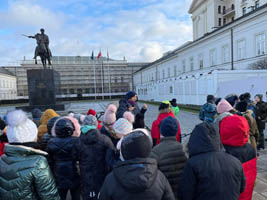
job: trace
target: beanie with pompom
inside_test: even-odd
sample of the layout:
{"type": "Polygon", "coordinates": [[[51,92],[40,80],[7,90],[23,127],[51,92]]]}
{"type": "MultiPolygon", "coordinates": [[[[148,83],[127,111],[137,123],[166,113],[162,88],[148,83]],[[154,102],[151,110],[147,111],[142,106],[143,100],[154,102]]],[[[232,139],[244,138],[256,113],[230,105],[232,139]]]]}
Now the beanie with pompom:
{"type": "Polygon", "coordinates": [[[124,111],[123,118],[124,118],[128,120],[129,122],[133,124],[135,120],[135,117],[131,112],[127,111],[125,113],[124,111]]]}
{"type": "Polygon", "coordinates": [[[26,114],[26,113],[21,110],[16,110],[8,113],[7,112],[6,118],[8,127],[7,128],[7,135],[9,143],[18,143],[35,142],[37,141],[37,137],[38,131],[37,127],[34,122],[29,119],[28,118],[26,114]]]}
{"type": "Polygon", "coordinates": [[[116,119],[116,114],[117,108],[114,104],[110,104],[106,110],[104,114],[103,119],[104,124],[110,126],[108,125],[113,125],[115,123],[116,119]]]}

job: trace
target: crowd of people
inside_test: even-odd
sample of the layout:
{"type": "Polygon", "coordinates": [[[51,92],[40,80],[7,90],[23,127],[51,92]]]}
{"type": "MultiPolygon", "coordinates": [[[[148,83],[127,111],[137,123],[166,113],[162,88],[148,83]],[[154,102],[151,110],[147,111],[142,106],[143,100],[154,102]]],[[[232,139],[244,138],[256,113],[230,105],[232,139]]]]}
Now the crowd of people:
{"type": "Polygon", "coordinates": [[[32,200],[66,200],[69,192],[72,200],[120,200],[216,200],[251,200],[257,174],[257,153],[264,148],[264,131],[267,118],[267,105],[263,100],[263,95],[256,95],[253,103],[249,93],[239,95],[229,95],[223,99],[208,95],[206,104],[202,106],[199,116],[203,123],[196,125],[192,132],[188,141],[181,144],[182,137],[180,121],[175,117],[179,116],[179,108],[175,99],[161,102],[159,106],[159,113],[152,125],[151,131],[145,124],[145,114],[148,108],[145,103],[141,109],[137,103],[137,94],[130,90],[119,103],[118,107],[113,104],[108,105],[100,122],[94,109],[90,108],[86,115],[70,112],[65,116],[61,116],[53,110],[49,109],[42,113],[39,109],[32,110],[32,120],[21,110],[9,111],[0,121],[0,199],[11,200],[27,199],[32,200]]]}

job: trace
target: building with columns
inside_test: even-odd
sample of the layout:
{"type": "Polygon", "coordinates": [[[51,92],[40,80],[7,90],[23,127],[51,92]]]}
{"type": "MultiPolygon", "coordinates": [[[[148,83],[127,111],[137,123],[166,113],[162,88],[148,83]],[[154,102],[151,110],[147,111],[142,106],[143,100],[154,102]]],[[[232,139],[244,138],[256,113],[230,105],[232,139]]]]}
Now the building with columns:
{"type": "Polygon", "coordinates": [[[267,3],[267,0],[193,0],[189,12],[192,16],[193,32],[193,39],[195,40],[202,37],[218,28],[223,26],[241,17],[267,3]]]}
{"type": "Polygon", "coordinates": [[[219,0],[193,0],[192,4],[189,11],[192,15],[194,34],[194,40],[187,42],[183,45],[169,52],[159,59],[145,66],[134,74],[134,86],[141,100],[160,101],[175,98],[182,104],[187,104],[202,105],[206,100],[206,95],[211,94],[222,97],[226,96],[226,94],[233,93],[251,92],[252,95],[259,93],[265,94],[267,90],[264,86],[267,81],[267,70],[251,70],[252,65],[262,60],[267,58],[267,2],[264,0],[257,1],[253,0],[242,1],[244,4],[233,4],[232,6],[233,1],[219,0]],[[218,26],[218,18],[223,16],[223,13],[229,13],[229,17],[233,15],[235,17],[229,22],[218,26]],[[258,5],[247,12],[240,14],[245,5],[258,5]],[[222,7],[222,13],[218,15],[218,6],[222,7]],[[200,16],[198,25],[194,20],[200,16]],[[229,7],[236,11],[230,14],[229,7]],[[219,4],[223,2],[229,4],[219,4]]]}

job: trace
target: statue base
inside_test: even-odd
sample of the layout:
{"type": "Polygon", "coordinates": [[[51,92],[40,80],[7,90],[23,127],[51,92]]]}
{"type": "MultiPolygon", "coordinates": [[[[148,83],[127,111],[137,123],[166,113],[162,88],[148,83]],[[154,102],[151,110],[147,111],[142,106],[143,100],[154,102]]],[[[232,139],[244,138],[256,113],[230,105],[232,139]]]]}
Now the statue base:
{"type": "Polygon", "coordinates": [[[56,104],[56,91],[58,88],[60,84],[59,73],[51,69],[34,69],[30,70],[27,70],[28,91],[29,101],[29,106],[19,107],[18,108],[28,112],[32,111],[34,108],[38,108],[43,111],[50,108],[58,111],[60,110],[64,110],[64,105],[60,104],[56,104]]]}

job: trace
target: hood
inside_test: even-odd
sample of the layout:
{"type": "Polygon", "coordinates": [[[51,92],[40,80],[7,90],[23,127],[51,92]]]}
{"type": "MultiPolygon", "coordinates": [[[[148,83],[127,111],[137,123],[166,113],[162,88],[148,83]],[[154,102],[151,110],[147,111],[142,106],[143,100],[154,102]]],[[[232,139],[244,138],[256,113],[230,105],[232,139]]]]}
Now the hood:
{"type": "Polygon", "coordinates": [[[54,117],[58,117],[59,115],[52,109],[47,109],[43,114],[40,120],[41,124],[43,125],[47,125],[48,121],[52,118],[54,117]]]}
{"type": "Polygon", "coordinates": [[[22,145],[17,145],[5,144],[4,151],[7,156],[17,156],[22,155],[20,156],[35,155],[43,155],[43,156],[47,155],[47,153],[43,151],[22,145]]]}
{"type": "Polygon", "coordinates": [[[218,152],[223,150],[223,146],[221,142],[218,128],[219,127],[214,124],[210,123],[203,123],[196,126],[191,134],[188,145],[189,152],[189,156],[191,157],[200,154],[210,152],[218,152]]]}
{"type": "Polygon", "coordinates": [[[93,144],[97,142],[98,140],[96,139],[100,136],[100,132],[99,134],[98,130],[94,129],[89,130],[86,134],[82,134],[80,137],[82,141],[86,144],[93,144]]]}
{"type": "Polygon", "coordinates": [[[120,162],[118,163],[113,170],[113,173],[116,179],[123,188],[127,189],[127,191],[132,192],[141,192],[151,187],[154,183],[157,177],[158,169],[156,160],[150,158],[140,159],[142,158],[138,158],[136,159],[120,162]]]}
{"type": "Polygon", "coordinates": [[[207,112],[212,113],[210,112],[214,112],[214,110],[215,104],[211,103],[207,103],[203,105],[203,109],[207,112]]]}
{"type": "Polygon", "coordinates": [[[229,116],[223,119],[220,124],[220,134],[223,145],[239,147],[244,145],[248,142],[249,134],[249,125],[245,117],[236,115],[232,115],[234,116],[229,116]]]}
{"type": "Polygon", "coordinates": [[[224,99],[222,100],[221,100],[217,106],[217,111],[220,115],[221,114],[225,112],[228,112],[232,110],[233,110],[233,108],[229,102],[224,99]]]}
{"type": "Polygon", "coordinates": [[[157,120],[160,121],[161,121],[166,118],[170,116],[174,118],[175,118],[175,115],[171,112],[167,113],[160,113],[158,116],[157,120]]]}

